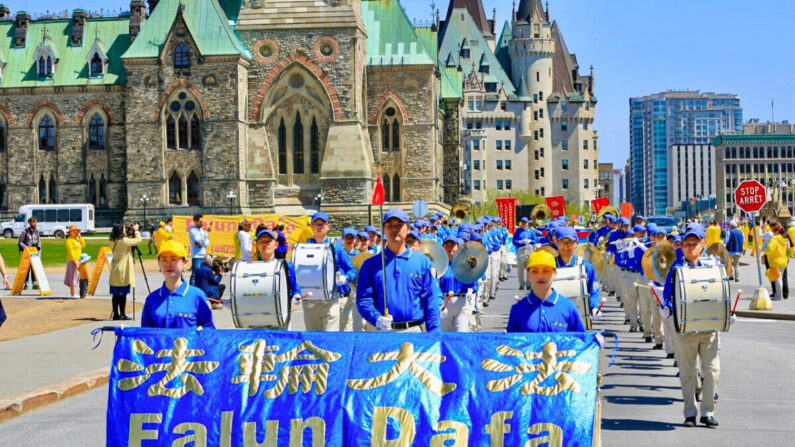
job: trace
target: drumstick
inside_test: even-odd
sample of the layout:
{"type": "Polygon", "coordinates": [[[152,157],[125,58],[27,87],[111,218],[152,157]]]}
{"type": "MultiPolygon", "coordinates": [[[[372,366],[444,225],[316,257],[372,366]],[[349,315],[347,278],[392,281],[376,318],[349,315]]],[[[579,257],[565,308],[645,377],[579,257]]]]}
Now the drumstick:
{"type": "Polygon", "coordinates": [[[600,304],[597,310],[597,312],[600,312],[603,306],[606,302],[607,300],[603,298],[602,299],[600,302],[600,304]]]}
{"type": "Polygon", "coordinates": [[[664,307],[660,298],[658,295],[654,286],[651,286],[650,289],[654,297],[658,304],[661,308],[664,307]]]}
{"type": "Polygon", "coordinates": [[[313,295],[312,292],[308,292],[307,294],[303,295],[295,301],[298,301],[299,304],[293,307],[291,307],[291,312],[294,312],[298,310],[301,306],[301,302],[305,299],[312,296],[313,295]]]}
{"type": "Polygon", "coordinates": [[[444,311],[450,300],[453,296],[454,295],[452,291],[449,291],[441,309],[441,311],[444,311]]]}
{"type": "Polygon", "coordinates": [[[736,314],[735,313],[736,308],[738,304],[739,298],[742,291],[739,288],[738,291],[734,304],[732,308],[732,315],[736,314]]]}

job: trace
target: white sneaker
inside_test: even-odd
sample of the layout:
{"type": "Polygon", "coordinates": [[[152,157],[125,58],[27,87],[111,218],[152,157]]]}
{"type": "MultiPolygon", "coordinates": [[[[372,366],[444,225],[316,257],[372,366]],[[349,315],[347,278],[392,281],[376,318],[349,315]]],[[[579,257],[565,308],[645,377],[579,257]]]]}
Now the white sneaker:
{"type": "Polygon", "coordinates": [[[77,294],[73,295],[70,297],[74,299],[78,299],[81,297],[77,294]]]}

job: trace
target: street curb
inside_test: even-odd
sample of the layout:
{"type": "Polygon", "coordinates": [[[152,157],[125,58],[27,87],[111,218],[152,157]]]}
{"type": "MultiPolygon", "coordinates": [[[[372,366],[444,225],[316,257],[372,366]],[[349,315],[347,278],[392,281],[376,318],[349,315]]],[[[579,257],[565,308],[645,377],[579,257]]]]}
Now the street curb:
{"type": "Polygon", "coordinates": [[[795,321],[795,314],[778,313],[767,311],[736,311],[735,314],[739,317],[749,318],[764,319],[778,320],[791,321],[795,321]]]}
{"type": "Polygon", "coordinates": [[[32,391],[8,398],[0,398],[0,423],[34,410],[98,387],[108,383],[109,373],[109,367],[103,367],[88,372],[75,375],[60,382],[42,387],[32,391]]]}

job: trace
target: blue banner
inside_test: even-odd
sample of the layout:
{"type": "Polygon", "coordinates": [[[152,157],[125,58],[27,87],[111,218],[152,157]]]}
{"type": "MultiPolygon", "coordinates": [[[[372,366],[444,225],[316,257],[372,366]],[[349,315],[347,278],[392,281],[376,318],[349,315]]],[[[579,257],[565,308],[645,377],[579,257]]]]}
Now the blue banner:
{"type": "Polygon", "coordinates": [[[330,333],[241,330],[169,330],[138,328],[119,329],[111,367],[107,419],[107,446],[116,446],[392,446],[461,446],[476,445],[534,446],[591,446],[594,433],[599,347],[593,333],[505,334],[423,333],[330,333]]]}

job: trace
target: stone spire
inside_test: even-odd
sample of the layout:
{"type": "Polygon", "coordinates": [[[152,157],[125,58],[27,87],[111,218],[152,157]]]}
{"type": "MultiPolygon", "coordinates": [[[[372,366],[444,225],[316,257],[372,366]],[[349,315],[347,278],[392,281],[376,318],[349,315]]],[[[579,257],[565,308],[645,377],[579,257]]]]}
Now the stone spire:
{"type": "Polygon", "coordinates": [[[446,21],[449,23],[451,15],[454,9],[466,9],[476,25],[483,35],[494,35],[491,28],[490,22],[487,17],[481,0],[450,0],[446,21]]]}
{"type": "Polygon", "coordinates": [[[541,0],[520,0],[519,7],[517,13],[517,21],[534,22],[548,22],[548,17],[541,4],[541,0]]]}

